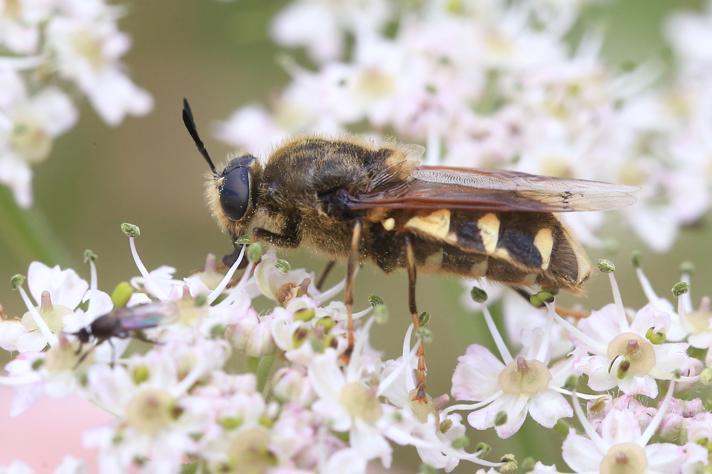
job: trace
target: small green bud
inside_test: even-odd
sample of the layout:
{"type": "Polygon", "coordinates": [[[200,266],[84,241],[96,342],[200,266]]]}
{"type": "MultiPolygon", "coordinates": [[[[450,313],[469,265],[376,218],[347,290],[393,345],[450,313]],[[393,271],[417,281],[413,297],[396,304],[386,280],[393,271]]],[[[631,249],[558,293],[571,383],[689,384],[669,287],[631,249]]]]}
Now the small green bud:
{"type": "Polygon", "coordinates": [[[195,296],[194,301],[194,306],[199,307],[201,307],[207,304],[207,295],[202,293],[195,296]]]}
{"type": "Polygon", "coordinates": [[[129,223],[122,223],[120,227],[121,227],[122,232],[129,237],[135,238],[139,236],[140,236],[140,228],[136,225],[129,223]]]}
{"type": "Polygon", "coordinates": [[[712,368],[708,367],[704,369],[703,369],[699,376],[699,380],[702,384],[707,385],[709,385],[712,381],[712,368]]]}
{"type": "Polygon", "coordinates": [[[680,271],[682,274],[689,275],[693,274],[695,270],[695,267],[693,263],[689,261],[685,261],[680,264],[680,271]]]}
{"type": "Polygon", "coordinates": [[[239,428],[243,422],[242,418],[238,416],[232,417],[224,417],[219,419],[219,423],[223,429],[228,430],[233,430],[239,428]]]}
{"type": "Polygon", "coordinates": [[[26,279],[24,275],[18,274],[16,274],[11,277],[10,281],[12,289],[16,290],[21,287],[24,283],[26,279]]]}
{"type": "Polygon", "coordinates": [[[681,281],[672,286],[672,292],[675,297],[679,297],[685,294],[689,291],[689,285],[687,282],[681,281]]]}
{"type": "Polygon", "coordinates": [[[598,269],[603,273],[611,273],[615,272],[616,269],[614,263],[607,259],[599,259],[598,264],[598,269]]]}
{"type": "Polygon", "coordinates": [[[91,261],[95,262],[98,258],[98,255],[90,249],[86,249],[84,252],[84,256],[83,257],[84,263],[88,263],[91,261]]]}
{"type": "Polygon", "coordinates": [[[213,325],[210,329],[210,337],[214,339],[220,338],[224,336],[225,334],[225,330],[226,330],[225,326],[221,324],[213,325]]]}
{"type": "Polygon", "coordinates": [[[518,463],[514,454],[506,454],[500,458],[500,462],[504,463],[499,468],[499,472],[503,474],[513,473],[518,470],[518,463]]]}
{"type": "Polygon", "coordinates": [[[327,333],[336,325],[336,321],[332,318],[328,316],[325,316],[325,317],[318,319],[315,324],[318,327],[320,327],[325,331],[323,332],[327,333]]]}
{"type": "Polygon", "coordinates": [[[567,422],[560,418],[554,426],[553,430],[563,436],[567,436],[568,435],[570,430],[570,426],[567,422]]]}
{"type": "Polygon", "coordinates": [[[374,319],[377,324],[385,324],[389,318],[389,314],[388,309],[386,305],[376,305],[374,308],[374,319]]]}
{"type": "Polygon", "coordinates": [[[475,452],[480,456],[484,456],[488,454],[491,450],[491,446],[487,443],[483,442],[478,442],[476,446],[475,447],[475,452]]]}
{"type": "Polygon", "coordinates": [[[452,447],[457,450],[463,450],[467,448],[470,444],[470,440],[467,436],[463,436],[456,439],[452,441],[452,447]]]}
{"type": "Polygon", "coordinates": [[[291,270],[291,266],[288,261],[282,259],[278,259],[275,263],[275,267],[281,271],[281,272],[286,274],[287,273],[291,270]]]}
{"type": "Polygon", "coordinates": [[[150,372],[148,367],[144,365],[139,365],[134,367],[132,371],[132,379],[135,385],[139,385],[146,381],[150,378],[150,372]]]}
{"type": "Polygon", "coordinates": [[[640,251],[636,250],[635,249],[632,253],[632,263],[635,268],[639,268],[641,265],[642,259],[642,255],[640,251]]]}
{"type": "Polygon", "coordinates": [[[258,242],[250,244],[247,248],[247,256],[249,261],[253,263],[258,263],[261,258],[263,254],[263,246],[258,242]]]}
{"type": "Polygon", "coordinates": [[[119,283],[114,289],[112,293],[111,298],[115,308],[121,308],[125,307],[132,295],[134,291],[130,284],[124,281],[119,283]]]}
{"type": "Polygon", "coordinates": [[[655,331],[652,327],[647,330],[645,335],[646,339],[650,341],[653,344],[661,344],[666,342],[666,333],[659,331],[655,331]]]}
{"type": "Polygon", "coordinates": [[[533,471],[536,464],[536,460],[535,459],[531,457],[526,457],[528,458],[523,459],[520,465],[519,470],[523,473],[527,473],[533,471]]]}
{"type": "Polygon", "coordinates": [[[374,295],[372,295],[368,297],[368,301],[371,306],[375,307],[380,305],[384,305],[384,301],[380,296],[374,295]]]}
{"type": "Polygon", "coordinates": [[[470,295],[473,300],[478,303],[483,303],[487,300],[488,296],[486,292],[482,289],[478,287],[473,287],[470,292],[470,295]]]}
{"type": "Polygon", "coordinates": [[[246,235],[239,236],[235,242],[236,245],[248,245],[252,243],[252,239],[249,235],[245,234],[246,235]]]}
{"type": "Polygon", "coordinates": [[[547,291],[540,291],[530,297],[530,302],[533,306],[537,307],[541,307],[546,303],[550,303],[554,301],[554,296],[547,291]]]}
{"type": "Polygon", "coordinates": [[[416,330],[416,337],[420,340],[425,344],[428,344],[432,342],[432,332],[429,328],[423,327],[421,327],[416,330]]]}
{"type": "Polygon", "coordinates": [[[494,422],[495,427],[496,426],[500,426],[504,425],[507,421],[508,417],[507,413],[503,411],[501,411],[496,414],[494,422]]]}
{"type": "Polygon", "coordinates": [[[293,316],[294,319],[297,320],[306,322],[312,320],[316,314],[315,309],[311,308],[304,308],[295,312],[293,316]]]}
{"type": "Polygon", "coordinates": [[[428,312],[422,312],[419,316],[419,323],[421,327],[425,326],[429,323],[430,319],[430,316],[428,312]]]}
{"type": "Polygon", "coordinates": [[[629,360],[623,360],[619,365],[617,369],[616,375],[618,379],[622,379],[626,377],[627,373],[629,370],[631,365],[629,360]]]}
{"type": "Polygon", "coordinates": [[[44,364],[45,362],[45,359],[39,358],[33,361],[31,365],[32,370],[38,371],[44,364]]]}
{"type": "Polygon", "coordinates": [[[446,433],[452,428],[453,424],[452,420],[450,419],[444,419],[439,425],[439,431],[442,433],[446,433]]]}

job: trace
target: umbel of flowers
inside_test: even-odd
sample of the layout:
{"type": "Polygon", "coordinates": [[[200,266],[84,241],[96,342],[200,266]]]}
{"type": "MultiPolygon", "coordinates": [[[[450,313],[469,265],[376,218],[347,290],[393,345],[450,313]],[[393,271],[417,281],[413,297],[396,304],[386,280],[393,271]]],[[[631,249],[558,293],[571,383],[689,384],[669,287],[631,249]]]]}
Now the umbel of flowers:
{"type": "Polygon", "coordinates": [[[131,47],[131,39],[119,30],[117,24],[125,9],[102,0],[1,0],[0,5],[0,183],[10,188],[18,205],[28,208],[32,201],[30,166],[45,160],[50,155],[55,138],[71,129],[78,120],[78,112],[72,98],[79,93],[87,98],[100,117],[111,126],[117,125],[128,115],[143,115],[149,112],[153,104],[151,96],[133,83],[125,73],[121,58],[131,47]]]}
{"type": "MultiPolygon", "coordinates": [[[[139,275],[118,285],[110,294],[99,289],[95,253],[85,252],[90,277],[87,283],[74,271],[32,262],[26,275],[11,280],[28,311],[0,321],[0,346],[14,355],[0,378],[0,383],[14,388],[13,414],[28,410],[37,397],[78,394],[115,416],[115,422],[84,434],[84,443],[97,451],[101,473],[144,472],[331,473],[365,473],[369,467],[392,468],[394,445],[408,446],[418,452],[425,472],[450,471],[462,463],[472,463],[491,472],[557,472],[534,452],[521,460],[508,453],[494,453],[478,439],[482,430],[492,429],[503,439],[516,433],[528,417],[552,431],[552,443],[563,429],[567,433],[561,448],[567,472],[640,473],[690,473],[708,470],[712,433],[708,389],[712,374],[707,349],[712,339],[712,317],[708,298],[693,306],[688,272],[673,289],[676,305],[656,295],[641,269],[638,273],[649,303],[637,311],[624,307],[611,262],[601,261],[599,267],[611,279],[612,302],[579,320],[559,316],[551,294],[540,293],[516,316],[537,322],[508,337],[522,344],[508,345],[495,326],[484,290],[473,288],[472,299],[490,329],[498,354],[472,344],[460,358],[452,377],[452,394],[430,394],[425,403],[414,399],[416,352],[422,341],[408,325],[399,358],[387,359],[370,344],[369,332],[389,315],[381,298],[371,297],[369,307],[355,313],[357,324],[356,347],[347,363],[343,356],[346,345],[346,308],[338,299],[345,282],[323,291],[314,286],[314,273],[291,266],[257,243],[246,244],[233,267],[219,271],[213,256],[208,256],[204,270],[178,280],[172,267],[162,266],[149,271],[137,253],[138,226],[123,225],[139,275]],[[94,320],[122,313],[124,324],[104,343],[81,345],[77,334],[83,330],[101,336],[94,320]],[[158,343],[133,342],[134,337],[158,343]]],[[[84,461],[67,457],[56,473],[85,473],[84,461]]],[[[18,459],[10,472],[33,472],[18,459]]]]}

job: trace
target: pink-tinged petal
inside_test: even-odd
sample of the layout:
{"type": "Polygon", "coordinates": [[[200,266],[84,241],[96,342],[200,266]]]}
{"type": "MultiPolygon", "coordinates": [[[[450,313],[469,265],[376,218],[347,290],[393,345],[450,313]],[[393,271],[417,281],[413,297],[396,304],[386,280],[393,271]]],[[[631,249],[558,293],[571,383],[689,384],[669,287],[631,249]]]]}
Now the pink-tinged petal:
{"type": "Polygon", "coordinates": [[[560,418],[570,417],[574,415],[572,408],[566,399],[562,394],[555,392],[551,390],[547,390],[532,397],[529,404],[529,413],[535,421],[547,428],[552,428],[560,418]]]}
{"type": "Polygon", "coordinates": [[[344,375],[339,368],[336,353],[332,350],[328,350],[324,353],[314,357],[310,364],[308,371],[308,375],[314,389],[320,398],[334,399],[338,399],[341,390],[346,382],[344,375]]]}
{"type": "Polygon", "coordinates": [[[670,314],[659,309],[651,304],[648,304],[637,312],[631,324],[631,329],[638,334],[645,335],[648,329],[652,328],[656,331],[665,332],[671,323],[671,319],[670,314]]]}
{"type": "Polygon", "coordinates": [[[692,358],[687,355],[688,344],[684,343],[665,343],[667,344],[653,345],[656,358],[656,363],[650,374],[657,378],[671,379],[674,378],[674,374],[678,372],[684,375],[688,374],[695,365],[696,359],[692,358]]]}
{"type": "Polygon", "coordinates": [[[648,464],[648,469],[659,472],[669,472],[667,473],[679,472],[680,467],[685,459],[685,452],[681,446],[668,443],[657,443],[645,446],[645,451],[648,464]]]}
{"type": "Polygon", "coordinates": [[[562,446],[562,457],[569,467],[575,472],[598,472],[603,455],[598,449],[592,440],[586,437],[579,435],[572,429],[569,433],[562,446]]]}
{"type": "Polygon", "coordinates": [[[608,372],[610,364],[606,357],[588,357],[585,361],[582,360],[583,371],[589,375],[588,384],[591,389],[595,391],[607,391],[614,387],[618,384],[618,380],[608,372]]]}
{"type": "Polygon", "coordinates": [[[20,337],[27,331],[23,325],[17,320],[8,320],[4,321],[0,321],[0,347],[6,351],[10,352],[18,350],[17,347],[17,343],[20,337]]]}
{"type": "MultiPolygon", "coordinates": [[[[593,311],[589,317],[580,321],[577,327],[584,333],[602,344],[607,346],[610,341],[620,333],[619,317],[616,308],[614,304],[609,304],[597,311],[593,311]]],[[[576,345],[582,347],[586,347],[583,342],[577,340],[576,345]]]]}
{"type": "Polygon", "coordinates": [[[628,395],[644,395],[652,398],[656,398],[658,394],[658,387],[654,378],[650,376],[629,376],[619,381],[618,385],[622,392],[628,395]]]}
{"type": "Polygon", "coordinates": [[[704,331],[706,332],[691,335],[688,339],[689,344],[693,347],[701,349],[706,349],[712,346],[712,331],[704,331]]]}
{"type": "Polygon", "coordinates": [[[477,430],[485,430],[494,426],[494,423],[497,413],[505,410],[507,404],[513,402],[514,397],[507,395],[502,395],[494,400],[492,403],[480,409],[469,412],[467,419],[469,424],[477,430]]]}
{"type": "Polygon", "coordinates": [[[458,358],[458,363],[452,377],[452,393],[455,398],[461,400],[472,400],[476,401],[483,400],[495,393],[498,389],[498,376],[505,366],[484,346],[473,344],[468,347],[466,353],[458,358]]]}
{"type": "Polygon", "coordinates": [[[503,407],[507,416],[505,423],[494,427],[499,437],[505,439],[510,437],[519,431],[525,420],[528,412],[528,407],[530,398],[527,396],[518,396],[506,395],[502,396],[511,400],[503,407]]]}
{"type": "Polygon", "coordinates": [[[607,444],[612,445],[629,442],[636,442],[641,436],[640,426],[635,416],[631,412],[612,409],[604,419],[601,424],[601,436],[607,444]]]}
{"type": "Polygon", "coordinates": [[[39,262],[32,262],[29,266],[28,270],[27,281],[29,289],[35,301],[39,303],[42,292],[49,291],[51,298],[53,304],[64,306],[71,309],[77,308],[88,288],[87,282],[80,278],[74,270],[69,269],[65,270],[61,270],[59,266],[51,268],[39,262]]]}

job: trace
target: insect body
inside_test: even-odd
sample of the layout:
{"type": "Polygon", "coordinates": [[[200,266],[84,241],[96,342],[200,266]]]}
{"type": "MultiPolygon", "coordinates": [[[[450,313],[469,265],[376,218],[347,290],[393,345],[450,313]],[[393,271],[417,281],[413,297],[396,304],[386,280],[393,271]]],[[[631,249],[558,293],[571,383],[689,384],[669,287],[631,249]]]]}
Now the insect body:
{"type": "Polygon", "coordinates": [[[111,338],[125,339],[130,337],[147,342],[155,342],[146,338],[141,331],[156,327],[165,320],[166,315],[173,312],[170,307],[173,303],[156,302],[143,304],[129,308],[121,308],[98,317],[87,326],[74,333],[80,343],[77,354],[81,353],[84,344],[94,342],[92,348],[83,354],[76,364],[81,363],[97,345],[107,341],[111,344],[111,338]]]}
{"type": "Polygon", "coordinates": [[[515,172],[420,165],[421,148],[396,145],[372,145],[354,138],[330,139],[312,136],[292,139],[274,151],[264,163],[249,154],[233,158],[221,172],[215,168],[198,136],[190,109],[186,101],[183,114],[185,124],[212,170],[206,186],[206,193],[211,210],[222,229],[235,238],[246,233],[280,247],[296,247],[304,244],[334,259],[348,259],[346,303],[350,307],[351,291],[350,278],[358,262],[370,259],[387,273],[402,267],[408,270],[410,285],[410,307],[416,327],[418,318],[414,292],[417,271],[450,273],[470,277],[484,277],[516,287],[535,285],[579,292],[590,271],[590,265],[583,249],[554,213],[611,209],[633,203],[635,189],[601,182],[544,177],[515,172]]]}

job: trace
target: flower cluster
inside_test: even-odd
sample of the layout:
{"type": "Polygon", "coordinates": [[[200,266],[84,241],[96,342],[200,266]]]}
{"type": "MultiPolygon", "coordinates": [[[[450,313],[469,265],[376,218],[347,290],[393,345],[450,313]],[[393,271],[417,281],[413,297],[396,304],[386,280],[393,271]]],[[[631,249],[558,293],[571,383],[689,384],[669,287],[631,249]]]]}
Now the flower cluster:
{"type": "MultiPolygon", "coordinates": [[[[368,342],[371,329],[388,315],[382,299],[373,296],[370,307],[353,314],[357,322],[356,345],[347,358],[346,306],[335,298],[344,287],[344,280],[324,291],[313,286],[314,274],[291,266],[255,243],[243,247],[234,266],[219,271],[214,257],[208,256],[204,270],[179,280],[170,266],[148,270],[136,251],[137,226],[123,225],[140,275],[120,284],[109,294],[99,290],[94,253],[86,251],[91,281],[86,282],[74,272],[33,262],[26,276],[17,276],[12,280],[28,310],[22,317],[0,320],[0,347],[17,353],[0,378],[0,384],[14,387],[13,413],[25,411],[37,397],[78,394],[117,417],[115,423],[84,433],[84,444],[97,450],[101,472],[191,472],[365,473],[370,463],[390,468],[395,444],[414,448],[428,469],[450,471],[463,461],[510,473],[518,461],[509,454],[492,461],[483,459],[489,448],[482,442],[470,450],[467,423],[476,430],[493,429],[503,439],[517,433],[528,416],[546,428],[567,426],[562,419],[574,417],[562,446],[563,458],[574,472],[660,472],[690,472],[708,465],[711,414],[701,394],[712,378],[712,360],[705,355],[712,341],[712,316],[708,297],[696,308],[691,304],[689,272],[674,288],[677,306],[656,295],[641,269],[638,273],[650,303],[636,312],[624,307],[610,261],[598,265],[610,277],[614,301],[581,320],[561,317],[550,293],[535,296],[544,307],[522,306],[519,321],[534,321],[509,338],[521,347],[514,356],[493,321],[482,289],[474,288],[471,295],[489,328],[500,357],[478,344],[471,345],[460,358],[452,378],[452,394],[418,399],[415,393],[416,352],[425,341],[408,326],[399,358],[388,360],[368,342]],[[589,402],[586,415],[581,401],[589,402]]],[[[555,472],[555,467],[527,459],[519,466],[525,472],[555,472]]],[[[56,472],[77,473],[86,467],[81,461],[68,457],[56,472]]]]}
{"type": "Polygon", "coordinates": [[[144,115],[152,108],[152,97],[135,85],[126,75],[120,59],[131,46],[130,38],[118,29],[117,23],[123,13],[122,9],[99,0],[2,0],[0,4],[0,182],[11,188],[18,205],[28,207],[32,202],[30,165],[43,161],[50,155],[54,139],[74,126],[79,116],[71,95],[77,90],[87,98],[96,111],[106,123],[113,126],[119,124],[126,115],[144,115]]]}
{"type": "MultiPolygon", "coordinates": [[[[641,187],[639,205],[625,211],[625,220],[652,249],[665,250],[672,245],[680,227],[698,220],[709,206],[710,150],[710,102],[712,83],[710,74],[709,17],[687,15],[671,19],[668,30],[679,63],[667,82],[662,63],[651,61],[635,67],[613,67],[601,55],[602,33],[590,27],[576,44],[570,44],[570,31],[589,1],[425,0],[414,7],[412,2],[295,0],[272,21],[272,37],[283,46],[305,48],[315,63],[312,69],[286,62],[292,81],[278,94],[269,108],[251,103],[239,109],[217,129],[220,139],[262,156],[283,137],[298,133],[338,134],[350,130],[362,130],[365,123],[376,135],[396,135],[401,139],[429,145],[426,163],[513,169],[537,174],[602,180],[641,187]]],[[[595,234],[604,221],[600,214],[566,216],[576,233],[587,245],[605,245],[595,234]]]]}

